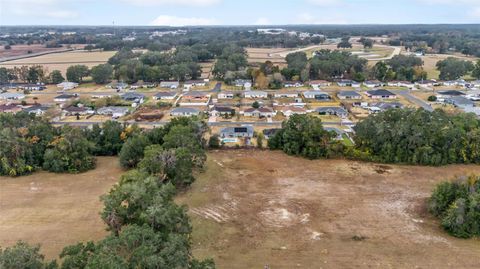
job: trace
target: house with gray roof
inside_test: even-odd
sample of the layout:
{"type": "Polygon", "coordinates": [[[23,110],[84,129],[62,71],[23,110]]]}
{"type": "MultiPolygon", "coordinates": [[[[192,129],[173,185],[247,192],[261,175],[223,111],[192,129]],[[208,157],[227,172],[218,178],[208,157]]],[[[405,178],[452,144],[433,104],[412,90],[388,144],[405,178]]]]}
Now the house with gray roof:
{"type": "Polygon", "coordinates": [[[337,93],[337,97],[342,100],[355,100],[362,99],[362,95],[355,91],[341,91],[337,93]]]}
{"type": "Polygon", "coordinates": [[[129,93],[122,94],[121,97],[123,100],[136,103],[143,103],[145,98],[145,95],[139,93],[133,92],[127,92],[129,93]]]}
{"type": "Polygon", "coordinates": [[[446,99],[445,98],[445,103],[455,105],[453,106],[461,108],[470,107],[474,107],[475,105],[475,104],[472,100],[468,99],[463,96],[453,96],[446,99]]]}
{"type": "Polygon", "coordinates": [[[129,108],[128,107],[112,106],[107,106],[109,107],[104,107],[100,108],[97,110],[97,114],[104,115],[108,115],[112,117],[113,118],[119,118],[124,116],[128,114],[129,110],[129,108]]]}
{"type": "Polygon", "coordinates": [[[20,100],[25,98],[25,95],[21,93],[17,93],[3,92],[5,93],[0,93],[0,99],[7,100],[20,100]]]}
{"type": "Polygon", "coordinates": [[[220,137],[223,138],[253,138],[254,134],[254,130],[252,126],[241,126],[237,127],[228,127],[221,129],[220,133],[220,137]]]}
{"type": "Polygon", "coordinates": [[[325,92],[321,91],[313,90],[315,91],[309,91],[303,92],[303,96],[307,99],[324,100],[331,100],[331,98],[329,94],[325,92]]]}
{"type": "Polygon", "coordinates": [[[153,96],[153,99],[156,100],[173,100],[177,95],[177,93],[172,91],[162,91],[164,92],[159,92],[153,96]]]}
{"type": "Polygon", "coordinates": [[[366,91],[367,96],[373,99],[395,99],[396,97],[397,96],[393,93],[387,90],[383,89],[378,89],[376,90],[366,91]]]}
{"type": "Polygon", "coordinates": [[[348,113],[344,108],[340,107],[318,107],[315,111],[320,114],[323,115],[334,115],[339,117],[344,118],[348,116],[348,113]]]}
{"type": "Polygon", "coordinates": [[[177,89],[178,88],[180,83],[178,82],[180,81],[162,81],[159,85],[160,88],[162,88],[177,89]]]}
{"type": "Polygon", "coordinates": [[[177,116],[184,117],[197,116],[201,113],[200,112],[198,109],[187,107],[178,107],[171,110],[170,115],[172,116],[179,117],[177,116]]]}

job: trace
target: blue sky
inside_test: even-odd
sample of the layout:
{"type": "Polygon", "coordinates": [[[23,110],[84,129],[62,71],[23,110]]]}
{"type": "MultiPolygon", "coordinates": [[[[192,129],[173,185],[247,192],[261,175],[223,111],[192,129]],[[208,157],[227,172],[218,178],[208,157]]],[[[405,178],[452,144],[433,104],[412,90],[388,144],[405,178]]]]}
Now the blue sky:
{"type": "Polygon", "coordinates": [[[398,0],[394,1],[380,0],[0,0],[0,25],[111,25],[113,20],[118,25],[267,25],[290,24],[401,24],[424,23],[480,23],[480,0],[398,0]]]}

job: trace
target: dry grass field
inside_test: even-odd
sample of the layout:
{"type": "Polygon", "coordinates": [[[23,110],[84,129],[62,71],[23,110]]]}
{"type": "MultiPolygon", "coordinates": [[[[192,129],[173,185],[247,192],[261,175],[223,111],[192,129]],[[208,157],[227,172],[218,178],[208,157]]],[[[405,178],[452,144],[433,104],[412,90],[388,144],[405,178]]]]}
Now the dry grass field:
{"type": "Polygon", "coordinates": [[[429,167],[385,165],[339,160],[322,160],[312,161],[287,156],[281,152],[255,151],[221,151],[209,153],[206,173],[200,174],[190,190],[178,197],[177,202],[188,204],[193,223],[193,252],[196,257],[214,257],[218,268],[263,268],[268,264],[272,269],[303,268],[480,268],[480,245],[478,240],[460,240],[447,235],[439,226],[439,222],[426,211],[425,203],[436,183],[456,176],[480,172],[480,166],[457,165],[437,168],[429,167]]]}
{"type": "MultiPolygon", "coordinates": [[[[15,57],[28,55],[29,53],[27,52],[36,53],[40,53],[65,50],[66,48],[67,47],[53,48],[46,48],[45,45],[39,44],[33,44],[31,45],[15,45],[11,46],[11,49],[5,49],[4,46],[0,46],[0,59],[15,57]]],[[[70,47],[77,48],[82,48],[86,45],[80,44],[75,44],[70,47]]]]}
{"type": "Polygon", "coordinates": [[[29,176],[14,178],[0,177],[0,246],[5,247],[13,244],[19,240],[24,240],[30,243],[42,245],[42,252],[49,258],[57,258],[63,247],[80,241],[97,240],[103,238],[107,233],[99,214],[103,206],[98,197],[107,192],[118,180],[122,172],[117,158],[109,157],[103,157],[98,159],[97,169],[81,174],[72,175],[68,174],[55,174],[44,172],[39,172],[29,176]]]}
{"type": "Polygon", "coordinates": [[[91,67],[100,64],[104,63],[117,52],[113,51],[94,51],[90,52],[86,51],[70,51],[68,52],[57,53],[28,58],[27,58],[0,63],[0,67],[4,67],[11,68],[15,66],[20,66],[25,65],[29,66],[34,65],[41,65],[45,67],[49,73],[54,70],[60,70],[65,76],[67,68],[72,65],[81,64],[91,67]]]}
{"type": "Polygon", "coordinates": [[[429,54],[421,57],[424,63],[423,69],[427,72],[428,76],[428,78],[433,79],[438,79],[440,72],[436,69],[436,65],[438,61],[443,60],[449,57],[453,57],[458,58],[464,60],[476,61],[479,59],[475,57],[469,57],[459,54],[452,55],[448,54],[429,54]]]}

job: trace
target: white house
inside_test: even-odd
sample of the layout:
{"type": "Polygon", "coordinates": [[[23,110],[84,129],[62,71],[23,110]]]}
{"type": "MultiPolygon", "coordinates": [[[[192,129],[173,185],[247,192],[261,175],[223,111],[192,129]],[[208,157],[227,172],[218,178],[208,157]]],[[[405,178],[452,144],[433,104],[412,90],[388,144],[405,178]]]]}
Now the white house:
{"type": "Polygon", "coordinates": [[[78,83],[65,81],[65,82],[60,83],[56,85],[58,88],[62,88],[64,90],[70,90],[75,88],[78,87],[79,84],[78,83]]]}
{"type": "Polygon", "coordinates": [[[177,95],[177,93],[175,92],[159,92],[153,96],[153,99],[156,100],[173,100],[177,95]]]}
{"type": "Polygon", "coordinates": [[[235,97],[235,93],[233,92],[225,91],[221,91],[223,92],[218,93],[217,98],[220,99],[233,99],[235,97]]]}
{"type": "Polygon", "coordinates": [[[55,102],[65,102],[77,99],[78,98],[78,94],[61,94],[63,95],[56,96],[54,99],[55,102]]]}
{"type": "Polygon", "coordinates": [[[177,89],[179,86],[179,82],[177,81],[162,81],[159,86],[161,88],[177,89]]]}
{"type": "Polygon", "coordinates": [[[7,100],[20,100],[25,98],[25,95],[21,93],[15,93],[3,92],[5,93],[0,93],[0,99],[7,100]]]}
{"type": "Polygon", "coordinates": [[[330,100],[331,98],[329,94],[325,92],[321,91],[307,91],[303,93],[303,94],[306,99],[326,100],[330,100]]]}
{"type": "Polygon", "coordinates": [[[269,118],[274,116],[274,111],[270,108],[264,107],[260,107],[262,108],[250,108],[246,109],[240,113],[247,117],[265,117],[269,118]]]}
{"type": "Polygon", "coordinates": [[[245,91],[244,93],[244,97],[247,98],[266,98],[268,97],[268,93],[263,91],[245,91]]]}
{"type": "Polygon", "coordinates": [[[103,107],[98,109],[97,112],[98,114],[103,115],[109,115],[113,118],[119,118],[124,116],[129,113],[129,108],[127,107],[109,106],[107,107],[103,107]]]}
{"type": "Polygon", "coordinates": [[[180,116],[187,117],[194,116],[198,116],[200,112],[198,109],[186,107],[178,107],[173,109],[172,108],[170,115],[173,116],[180,116]]]}
{"type": "Polygon", "coordinates": [[[288,92],[283,91],[279,92],[274,92],[273,96],[275,97],[273,98],[295,98],[299,96],[298,92],[286,91],[288,92]]]}

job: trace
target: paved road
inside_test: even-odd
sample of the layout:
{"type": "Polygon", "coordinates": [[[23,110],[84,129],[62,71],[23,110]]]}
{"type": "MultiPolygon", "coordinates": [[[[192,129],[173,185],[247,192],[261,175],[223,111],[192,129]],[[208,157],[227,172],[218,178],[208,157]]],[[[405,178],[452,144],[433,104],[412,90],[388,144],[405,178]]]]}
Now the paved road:
{"type": "Polygon", "coordinates": [[[417,105],[428,111],[432,112],[434,110],[429,104],[422,100],[410,94],[408,90],[400,90],[395,92],[399,93],[398,94],[405,98],[409,101],[416,104],[417,105]]]}

